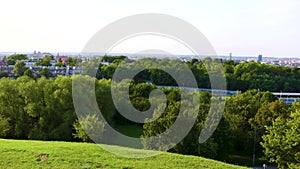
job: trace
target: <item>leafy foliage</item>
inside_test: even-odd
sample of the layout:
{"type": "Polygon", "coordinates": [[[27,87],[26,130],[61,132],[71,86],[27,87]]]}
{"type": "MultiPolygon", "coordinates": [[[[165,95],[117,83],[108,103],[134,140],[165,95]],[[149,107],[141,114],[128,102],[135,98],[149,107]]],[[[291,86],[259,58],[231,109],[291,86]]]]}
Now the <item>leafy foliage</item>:
{"type": "Polygon", "coordinates": [[[48,68],[44,68],[39,72],[39,76],[48,78],[53,76],[54,75],[50,72],[48,68]]]}
{"type": "Polygon", "coordinates": [[[278,117],[273,123],[273,125],[267,128],[268,134],[263,136],[263,140],[262,145],[265,149],[264,152],[270,162],[276,162],[279,168],[283,168],[288,165],[290,169],[291,168],[295,168],[295,169],[300,167],[300,144],[299,140],[300,136],[300,111],[296,110],[290,114],[290,118],[284,119],[278,117]]]}
{"type": "Polygon", "coordinates": [[[18,61],[29,59],[28,58],[26,54],[12,54],[14,55],[10,55],[6,60],[6,61],[8,65],[13,65],[18,61]]]}
{"type": "Polygon", "coordinates": [[[0,137],[5,137],[8,132],[9,132],[10,128],[8,118],[4,118],[3,116],[0,116],[0,137]]]}
{"type": "MultiPolygon", "coordinates": [[[[167,102],[166,108],[160,104],[154,108],[153,116],[156,120],[147,119],[144,124],[140,123],[135,123],[123,117],[114,105],[111,94],[111,79],[117,67],[124,62],[129,64],[124,64],[122,72],[126,74],[128,69],[137,70],[144,70],[135,76],[130,85],[129,92],[130,103],[142,113],[152,107],[149,97],[152,90],[158,89],[156,85],[169,85],[174,86],[178,85],[170,75],[164,71],[155,68],[156,64],[166,65],[166,69],[178,73],[182,71],[178,63],[173,60],[146,58],[141,61],[146,65],[130,64],[134,62],[124,57],[112,57],[106,56],[99,59],[93,59],[87,63],[82,63],[86,68],[84,74],[91,76],[75,75],[71,77],[58,76],[54,80],[47,69],[43,69],[40,73],[40,78],[33,79],[31,70],[25,68],[24,62],[19,61],[15,64],[14,73],[20,77],[16,79],[0,78],[0,137],[19,139],[62,140],[68,141],[80,139],[89,142],[93,141],[88,137],[89,131],[99,131],[99,140],[105,131],[105,125],[92,110],[86,107],[93,106],[88,102],[88,98],[83,98],[86,102],[80,103],[86,114],[78,120],[74,108],[72,96],[72,89],[83,94],[78,97],[88,97],[92,91],[87,91],[84,83],[80,83],[79,88],[72,88],[72,81],[81,78],[85,81],[95,83],[95,95],[99,110],[111,126],[118,128],[125,126],[137,126],[144,129],[142,137],[148,137],[155,136],[167,130],[178,117],[180,106],[181,96],[180,89],[167,88],[161,90],[166,94],[167,102]],[[145,65],[155,67],[152,69],[143,69],[145,65]],[[109,64],[99,64],[101,59],[109,64]]],[[[228,88],[232,90],[240,90],[245,92],[228,98],[224,115],[216,131],[208,141],[202,144],[198,144],[198,138],[208,114],[211,99],[216,99],[206,92],[198,92],[201,102],[196,122],[185,138],[170,151],[183,154],[199,155],[211,158],[233,162],[232,156],[243,156],[242,164],[246,164],[247,160],[252,158],[253,148],[253,141],[256,148],[257,159],[263,156],[263,149],[267,158],[273,163],[277,163],[281,166],[299,167],[299,117],[300,103],[296,102],[292,105],[287,105],[269,92],[261,91],[276,91],[299,92],[300,73],[298,69],[271,66],[253,62],[237,64],[228,60],[224,65],[228,88]],[[268,126],[266,134],[264,126],[268,126]]],[[[201,61],[194,59],[185,63],[192,71],[197,81],[199,87],[210,88],[210,83],[207,69],[212,70],[212,75],[216,75],[216,59],[207,58],[201,61]],[[210,67],[206,68],[204,63],[210,63],[210,67]]],[[[151,141],[143,143],[145,147],[150,149],[152,145],[159,147],[161,143],[155,144],[151,141]]],[[[187,117],[193,108],[185,110],[187,117]]],[[[118,83],[125,79],[113,79],[118,83]]],[[[158,98],[154,103],[161,103],[158,98]]],[[[68,62],[76,62],[71,58],[68,62]]],[[[2,77],[9,76],[5,73],[2,77]]],[[[120,96],[119,101],[124,101],[120,96]]]]}
{"type": "Polygon", "coordinates": [[[105,124],[104,122],[99,120],[95,114],[91,115],[87,115],[86,117],[80,117],[78,121],[77,119],[73,126],[76,131],[76,132],[74,135],[75,138],[79,138],[83,140],[85,142],[91,142],[95,141],[100,140],[102,136],[104,131],[105,124]]]}
{"type": "Polygon", "coordinates": [[[22,61],[18,61],[14,66],[13,73],[17,76],[23,76],[23,75],[27,68],[25,67],[25,63],[22,61]]]}
{"type": "Polygon", "coordinates": [[[53,60],[53,56],[51,55],[52,56],[48,55],[47,55],[45,56],[44,57],[44,58],[36,63],[36,66],[51,66],[51,65],[50,61],[53,60]]]}
{"type": "MultiPolygon", "coordinates": [[[[223,64],[225,74],[227,82],[227,89],[232,90],[246,91],[250,89],[254,89],[262,91],[275,91],[296,92],[300,92],[300,88],[298,84],[300,83],[300,71],[296,68],[286,68],[288,67],[270,65],[253,62],[247,62],[236,64],[232,61],[225,61],[223,64]]],[[[201,60],[194,59],[184,62],[192,71],[200,88],[210,88],[210,82],[207,70],[214,70],[217,72],[216,66],[219,61],[218,59],[205,58],[201,60]]],[[[135,82],[151,82],[157,85],[162,85],[177,86],[176,81],[167,73],[158,69],[146,69],[141,72],[134,78],[135,82]]],[[[101,65],[100,63],[101,59],[92,61],[94,63],[99,63],[92,66],[98,69],[96,76],[99,79],[104,78],[111,79],[116,69],[121,62],[121,61],[128,62],[133,62],[125,57],[121,59],[105,56],[102,61],[107,61],[112,64],[106,65],[101,65]]],[[[139,60],[145,65],[144,67],[157,63],[160,65],[164,65],[167,70],[168,66],[172,66],[172,71],[176,72],[181,71],[179,66],[171,59],[162,59],[147,58],[139,60]]],[[[126,69],[131,70],[138,69],[140,65],[128,65],[126,69]]],[[[214,71],[211,71],[210,76],[214,76],[214,71]]]]}

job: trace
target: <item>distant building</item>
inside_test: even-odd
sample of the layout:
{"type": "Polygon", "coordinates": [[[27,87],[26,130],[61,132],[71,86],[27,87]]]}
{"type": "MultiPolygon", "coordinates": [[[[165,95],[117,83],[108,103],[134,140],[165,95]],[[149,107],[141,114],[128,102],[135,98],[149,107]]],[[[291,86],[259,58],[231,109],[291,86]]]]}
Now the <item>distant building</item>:
{"type": "Polygon", "coordinates": [[[62,63],[66,63],[68,59],[68,56],[59,56],[59,53],[55,58],[55,59],[57,63],[60,59],[62,63]]]}
{"type": "Polygon", "coordinates": [[[43,53],[39,51],[38,52],[34,51],[32,54],[28,54],[27,57],[30,59],[41,59],[45,57],[47,55],[51,55],[51,53],[43,53]]]}
{"type": "Polygon", "coordinates": [[[50,60],[50,62],[51,66],[55,66],[56,62],[56,60],[50,60]]]}
{"type": "Polygon", "coordinates": [[[263,56],[262,55],[258,55],[258,62],[262,62],[263,56]]]}
{"type": "Polygon", "coordinates": [[[271,62],[273,63],[271,64],[278,66],[279,66],[281,65],[281,61],[277,60],[275,60],[271,62]]]}
{"type": "Polygon", "coordinates": [[[34,67],[37,62],[37,60],[24,60],[25,66],[31,68],[29,67],[34,67]]]}

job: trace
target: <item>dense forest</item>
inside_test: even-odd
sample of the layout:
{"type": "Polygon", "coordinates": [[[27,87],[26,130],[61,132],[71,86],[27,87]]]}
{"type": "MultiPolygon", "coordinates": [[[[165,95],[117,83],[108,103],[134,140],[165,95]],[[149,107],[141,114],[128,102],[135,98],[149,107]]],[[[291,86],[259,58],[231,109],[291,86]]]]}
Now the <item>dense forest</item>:
{"type": "MultiPolygon", "coordinates": [[[[176,120],[181,104],[181,89],[165,88],[161,90],[165,93],[167,100],[167,107],[161,111],[162,106],[155,107],[153,116],[157,120],[149,121],[145,120],[146,123],[137,123],[128,120],[119,113],[114,105],[111,93],[111,85],[113,75],[120,62],[125,61],[130,69],[134,69],[134,61],[128,60],[124,57],[104,57],[103,60],[112,64],[97,66],[98,60],[91,60],[86,66],[85,73],[97,67],[96,78],[85,75],[74,75],[70,77],[60,76],[54,79],[43,77],[39,78],[25,76],[21,76],[16,79],[0,78],[0,137],[17,139],[80,141],[93,142],[82,129],[91,124],[105,135],[106,129],[108,125],[129,136],[146,138],[157,135],[168,129],[176,120]],[[99,108],[106,119],[107,123],[99,121],[99,115],[92,112],[86,112],[87,116],[83,117],[78,121],[72,100],[72,81],[77,78],[83,78],[94,83],[96,99],[99,108]],[[130,126],[131,134],[119,128],[125,128],[130,126]],[[164,112],[158,116],[155,112],[164,112]]],[[[184,154],[196,155],[233,163],[250,166],[253,162],[252,158],[255,151],[255,163],[276,163],[279,167],[287,166],[297,168],[300,162],[300,103],[296,102],[290,105],[278,100],[270,91],[299,92],[299,77],[300,73],[297,68],[291,68],[279,67],[252,62],[236,64],[232,61],[225,61],[223,65],[227,82],[227,88],[231,90],[239,90],[243,93],[226,98],[225,110],[220,123],[212,136],[203,144],[198,143],[198,138],[203,127],[209,111],[212,95],[207,92],[195,92],[200,99],[200,108],[194,125],[186,137],[169,151],[184,154]]],[[[131,82],[129,93],[131,104],[142,113],[150,108],[149,96],[152,90],[157,89],[157,85],[172,86],[178,85],[170,75],[163,71],[155,69],[150,69],[138,73],[131,82]]],[[[202,61],[194,59],[185,63],[192,71],[197,81],[199,87],[206,88],[210,87],[209,77],[202,61]]],[[[209,62],[213,67],[215,59],[206,58],[204,62],[209,62]]],[[[150,142],[144,142],[143,147],[148,148],[154,144],[150,142]]],[[[155,60],[160,63],[173,62],[167,59],[155,60]]],[[[143,60],[145,64],[154,60],[148,58],[143,60]]],[[[174,67],[180,71],[178,66],[170,64],[174,67]]]]}
{"type": "MultiPolygon", "coordinates": [[[[213,70],[214,64],[223,63],[224,71],[228,90],[233,90],[246,91],[250,89],[256,89],[262,91],[281,92],[300,92],[300,69],[296,68],[291,68],[266,64],[262,64],[258,62],[245,62],[237,64],[235,61],[224,61],[217,59],[205,58],[201,60],[195,59],[184,62],[192,71],[197,81],[199,88],[210,88],[210,82],[209,75],[207,72],[208,67],[213,70]]],[[[148,70],[144,70],[135,76],[135,83],[146,82],[151,82],[157,85],[176,86],[176,82],[170,75],[163,71],[156,69],[152,69],[148,70]]],[[[100,58],[100,60],[113,63],[109,65],[100,65],[96,77],[100,79],[104,78],[111,79],[116,69],[121,61],[129,63],[134,62],[121,56],[112,59],[109,57],[100,58]]],[[[155,62],[166,67],[171,67],[173,71],[180,71],[181,66],[177,66],[174,61],[167,59],[156,60],[158,59],[147,58],[142,60],[143,64],[149,65],[153,62],[155,62]]],[[[126,68],[129,70],[136,69],[135,65],[128,64],[126,68]]],[[[95,63],[99,63],[99,60],[92,60],[89,63],[90,66],[95,66],[95,63]]]]}

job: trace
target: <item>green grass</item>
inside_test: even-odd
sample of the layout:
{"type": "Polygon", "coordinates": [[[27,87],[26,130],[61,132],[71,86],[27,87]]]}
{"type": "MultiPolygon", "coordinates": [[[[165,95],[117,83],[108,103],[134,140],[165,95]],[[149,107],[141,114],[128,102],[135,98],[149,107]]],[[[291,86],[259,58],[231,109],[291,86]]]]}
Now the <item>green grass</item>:
{"type": "MultiPolygon", "coordinates": [[[[139,168],[143,169],[146,168],[186,168],[184,169],[193,168],[211,168],[219,169],[246,168],[244,167],[236,166],[204,158],[192,156],[187,156],[169,153],[164,153],[156,156],[145,158],[129,158],[117,156],[102,149],[96,144],[81,143],[59,142],[34,141],[16,140],[10,140],[0,139],[0,168],[20,168],[24,169],[29,168],[83,168],[113,168],[122,169],[128,168],[132,169],[139,168]],[[48,159],[38,160],[38,156],[42,154],[47,154],[49,155],[48,159]]],[[[122,147],[110,146],[116,149],[127,151],[131,151],[132,149],[122,147]]]]}

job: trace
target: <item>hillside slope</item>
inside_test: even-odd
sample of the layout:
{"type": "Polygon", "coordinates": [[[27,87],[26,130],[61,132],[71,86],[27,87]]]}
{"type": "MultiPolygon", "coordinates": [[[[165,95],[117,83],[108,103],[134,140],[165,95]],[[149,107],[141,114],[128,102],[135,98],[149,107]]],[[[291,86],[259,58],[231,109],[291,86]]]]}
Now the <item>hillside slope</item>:
{"type": "MultiPolygon", "coordinates": [[[[110,153],[102,149],[95,144],[80,143],[60,142],[33,141],[17,140],[10,140],[0,139],[0,168],[116,168],[120,169],[151,168],[202,168],[221,169],[246,168],[244,167],[236,166],[212,160],[199,157],[181,155],[169,153],[164,153],[160,155],[152,157],[138,159],[121,157],[110,153]]],[[[123,147],[114,147],[118,149],[123,147]]]]}

